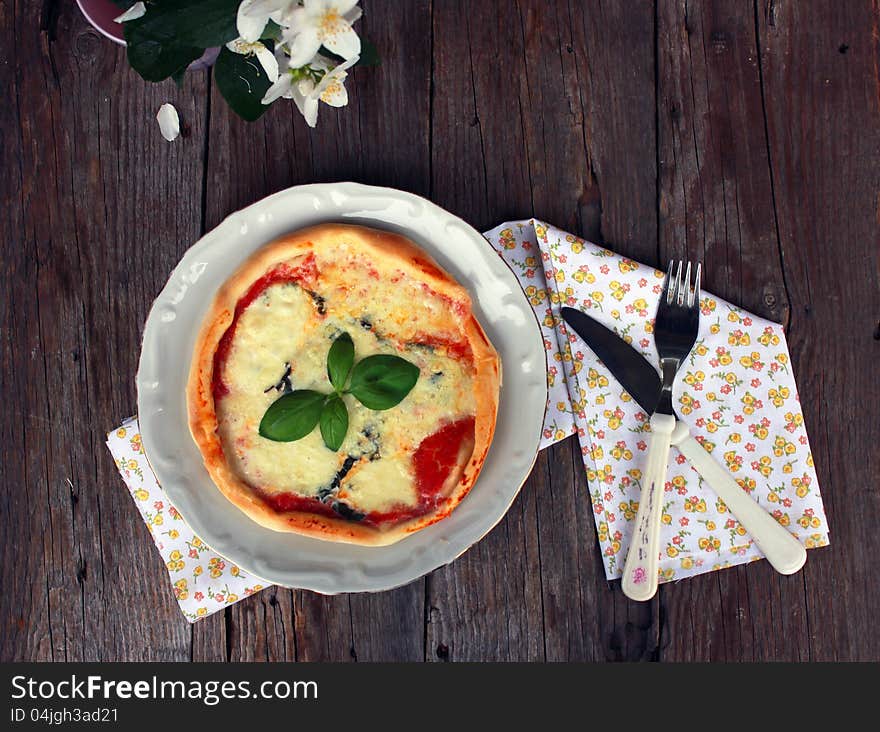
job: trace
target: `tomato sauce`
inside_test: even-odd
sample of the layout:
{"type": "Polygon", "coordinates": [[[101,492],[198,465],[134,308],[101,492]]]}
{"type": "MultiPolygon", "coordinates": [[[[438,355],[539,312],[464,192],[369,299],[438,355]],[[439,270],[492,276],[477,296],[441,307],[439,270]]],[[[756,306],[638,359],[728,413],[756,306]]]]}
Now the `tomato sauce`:
{"type": "Polygon", "coordinates": [[[475,430],[475,417],[469,417],[445,425],[421,442],[413,458],[419,500],[416,506],[399,508],[383,512],[369,512],[364,519],[364,523],[379,524],[390,522],[397,523],[427,514],[437,507],[442,497],[440,493],[444,483],[457,463],[461,445],[467,440],[473,441],[475,430]]]}
{"type": "Polygon", "coordinates": [[[309,512],[329,517],[338,517],[330,505],[324,503],[317,498],[301,496],[297,494],[289,492],[264,495],[264,499],[268,505],[278,512],[288,512],[292,511],[305,512],[309,512]]]}
{"type": "Polygon", "coordinates": [[[214,355],[212,382],[212,392],[215,401],[229,393],[228,386],[223,382],[221,373],[223,365],[229,356],[238,320],[242,312],[267,289],[273,285],[286,282],[294,282],[307,287],[313,287],[317,280],[318,274],[314,253],[310,252],[303,261],[295,265],[284,263],[279,264],[253,283],[236,305],[232,322],[220,340],[214,355]]]}

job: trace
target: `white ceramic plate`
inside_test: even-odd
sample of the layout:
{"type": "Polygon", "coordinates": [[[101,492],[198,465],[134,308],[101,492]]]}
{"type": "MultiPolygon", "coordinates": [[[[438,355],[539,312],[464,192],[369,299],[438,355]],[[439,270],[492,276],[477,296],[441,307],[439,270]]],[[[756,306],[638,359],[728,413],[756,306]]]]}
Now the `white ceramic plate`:
{"type": "Polygon", "coordinates": [[[546,360],[542,338],[533,310],[513,273],[478,232],[458,218],[419,196],[395,190],[350,183],[304,185],[276,193],[230,216],[187,251],[154,304],[147,319],[137,379],[139,423],[146,453],[160,483],[195,533],[215,551],[254,575],[276,584],[328,593],[385,590],[400,586],[456,559],[501,520],[532,468],[537,453],[547,399],[546,360]],[[450,516],[389,547],[363,547],[330,542],[269,530],[252,521],[224,497],[210,479],[187,425],[185,386],[196,336],[206,311],[217,289],[253,251],[283,234],[312,225],[332,221],[367,225],[396,232],[411,238],[471,292],[476,316],[501,356],[503,376],[496,433],[477,483],[450,516]]]}

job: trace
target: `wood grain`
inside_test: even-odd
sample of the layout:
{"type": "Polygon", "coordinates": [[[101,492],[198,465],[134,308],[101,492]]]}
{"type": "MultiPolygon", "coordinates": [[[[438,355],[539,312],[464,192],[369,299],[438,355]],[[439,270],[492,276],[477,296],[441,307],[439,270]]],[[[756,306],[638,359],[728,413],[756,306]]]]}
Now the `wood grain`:
{"type": "MultiPolygon", "coordinates": [[[[546,197],[554,196],[554,182],[568,170],[581,171],[580,187],[571,191],[565,204],[577,214],[578,234],[635,259],[652,263],[657,251],[657,187],[655,109],[654,13],[651,3],[622,2],[583,3],[558,3],[556,33],[548,33],[544,43],[555,43],[554,54],[561,59],[565,87],[576,86],[565,96],[574,119],[581,127],[582,166],[563,164],[568,156],[556,156],[551,177],[545,182],[546,197]]],[[[553,463],[549,478],[551,494],[539,501],[542,528],[541,547],[553,547],[542,567],[543,575],[556,581],[559,618],[579,618],[562,633],[547,629],[548,660],[644,660],[657,658],[660,628],[659,601],[632,604],[623,595],[618,584],[605,581],[579,445],[571,438],[568,445],[552,448],[558,461],[553,463]],[[572,614],[569,588],[577,587],[578,615],[572,614]],[[577,562],[555,560],[556,546],[561,548],[563,559],[577,556],[577,562]],[[553,508],[559,499],[572,510],[560,513],[553,508]]],[[[550,111],[559,106],[550,102],[550,111]]]]}
{"type": "Polygon", "coordinates": [[[0,4],[0,45],[9,51],[0,72],[8,103],[0,106],[3,298],[0,302],[2,489],[0,496],[0,660],[423,661],[500,660],[880,660],[880,641],[872,626],[880,611],[870,558],[880,553],[878,492],[880,302],[880,6],[871,1],[787,3],[770,0],[546,1],[366,0],[359,30],[378,45],[383,64],[351,73],[347,109],[322,108],[317,130],[309,130],[292,105],[278,104],[251,126],[231,115],[206,72],[189,74],[184,87],[145,84],[126,65],[123,52],[87,26],[73,2],[22,0],[0,4]],[[663,586],[652,603],[632,604],[604,577],[578,444],[571,438],[543,452],[510,512],[485,539],[451,565],[391,593],[329,597],[274,587],[191,626],[179,612],[167,584],[167,574],[103,444],[103,434],[135,410],[134,380],[142,325],[151,302],[186,247],[230,213],[290,184],[347,179],[402,188],[431,198],[483,230],[504,220],[535,215],[651,265],[686,255],[706,262],[707,289],[785,324],[831,528],[832,547],[811,552],[804,573],[783,579],[762,562],[663,586]],[[179,108],[185,133],[174,145],[161,140],[153,115],[165,100],[179,108]]]}
{"type": "Polygon", "coordinates": [[[798,612],[807,620],[810,660],[877,660],[880,655],[880,638],[870,630],[880,609],[872,558],[880,548],[880,536],[875,529],[880,501],[875,477],[880,466],[880,422],[877,418],[880,396],[877,367],[880,352],[880,109],[880,6],[871,2],[794,4],[758,4],[757,20],[765,92],[767,125],[779,240],[791,313],[788,341],[832,535],[832,547],[813,554],[804,574],[805,592],[798,612]]]}
{"type": "MultiPolygon", "coordinates": [[[[773,209],[773,192],[766,137],[763,130],[763,96],[754,17],[742,12],[742,3],[732,1],[710,3],[671,2],[658,4],[658,102],[658,144],[660,167],[660,247],[663,261],[682,257],[703,262],[705,288],[772,320],[787,321],[788,305],[773,209]]],[[[809,646],[803,615],[791,612],[803,598],[803,574],[786,579],[763,566],[738,568],[697,578],[692,582],[664,586],[660,597],[671,627],[680,629],[663,647],[664,656],[678,660],[801,660],[800,649],[809,646]],[[704,612],[713,622],[698,622],[704,612]]]]}
{"type": "MultiPolygon", "coordinates": [[[[5,88],[13,89],[14,106],[4,110],[3,145],[8,171],[2,186],[10,217],[3,247],[12,267],[5,278],[15,289],[3,303],[4,393],[15,407],[4,418],[3,496],[4,570],[2,657],[16,659],[95,660],[113,658],[144,660],[188,659],[190,634],[165,586],[165,571],[103,444],[103,434],[134,410],[134,381],[141,325],[148,305],[186,245],[199,233],[201,160],[197,145],[172,147],[158,143],[151,118],[166,92],[160,87],[146,87],[125,67],[121,50],[87,27],[74,4],[4,3],[0,22],[16,62],[4,65],[5,88]]],[[[197,141],[203,132],[195,111],[205,80],[188,81],[189,105],[181,104],[185,118],[197,120],[188,133],[197,141]]]]}

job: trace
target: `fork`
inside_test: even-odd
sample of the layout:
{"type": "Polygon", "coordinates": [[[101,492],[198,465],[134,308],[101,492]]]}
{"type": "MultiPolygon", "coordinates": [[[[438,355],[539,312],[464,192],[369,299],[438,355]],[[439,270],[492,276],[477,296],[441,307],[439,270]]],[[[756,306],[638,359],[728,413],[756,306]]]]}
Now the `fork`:
{"type": "Polygon", "coordinates": [[[696,264],[694,285],[691,289],[691,263],[687,262],[687,268],[682,278],[683,262],[679,260],[676,273],[673,277],[674,262],[670,262],[657,311],[654,327],[654,337],[659,356],[662,380],[658,404],[650,419],[651,433],[646,468],[642,477],[642,487],[633,536],[626,559],[622,584],[623,594],[634,600],[648,600],[656,594],[658,583],[659,545],[662,501],[672,435],[677,419],[672,404],[672,388],[676,374],[696,342],[699,324],[699,300],[701,269],[700,263],[696,264]]]}

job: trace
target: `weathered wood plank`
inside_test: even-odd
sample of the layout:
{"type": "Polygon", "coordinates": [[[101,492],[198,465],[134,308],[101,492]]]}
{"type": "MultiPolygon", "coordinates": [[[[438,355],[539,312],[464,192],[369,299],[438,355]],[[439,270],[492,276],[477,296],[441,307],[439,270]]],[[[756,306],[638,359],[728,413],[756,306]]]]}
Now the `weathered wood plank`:
{"type": "Polygon", "coordinates": [[[880,122],[880,31],[880,7],[866,0],[846,3],[822,2],[789,4],[757,2],[757,20],[778,228],[791,314],[789,344],[830,527],[832,547],[811,553],[804,573],[811,660],[875,660],[880,658],[880,639],[873,630],[880,608],[873,557],[880,551],[880,537],[876,530],[880,507],[876,478],[880,464],[880,422],[876,417],[880,399],[877,364],[880,353],[880,122]]]}
{"type": "MultiPolygon", "coordinates": [[[[167,90],[147,87],[123,66],[123,52],[88,28],[74,5],[53,7],[40,28],[42,3],[30,2],[3,9],[3,26],[16,52],[12,72],[18,122],[4,127],[4,136],[11,134],[19,183],[6,189],[19,197],[21,228],[2,242],[21,268],[16,311],[30,318],[29,336],[16,335],[28,351],[16,354],[17,369],[26,383],[23,414],[5,416],[18,436],[28,468],[7,463],[6,486],[23,485],[33,501],[11,503],[4,519],[19,528],[4,545],[21,557],[30,541],[41,568],[19,560],[9,564],[20,578],[9,584],[23,594],[4,599],[4,627],[29,606],[31,615],[21,633],[4,638],[4,658],[50,657],[59,660],[140,659],[188,659],[190,631],[168,591],[166,572],[104,446],[102,434],[134,409],[133,382],[142,324],[148,305],[187,242],[199,232],[201,156],[161,142],[152,118],[167,90]]],[[[190,95],[200,87],[196,79],[187,86],[190,95]]],[[[197,140],[202,129],[196,124],[190,134],[197,140]]]]}
{"type": "Polygon", "coordinates": [[[653,2],[618,0],[603,3],[568,3],[570,40],[567,35],[564,15],[561,9],[559,53],[565,60],[570,45],[574,59],[564,65],[568,86],[573,73],[577,89],[571,103],[580,106],[586,157],[566,162],[566,167],[581,167],[590,174],[577,201],[581,233],[592,241],[605,244],[624,255],[650,263],[657,258],[657,186],[655,61],[654,57],[655,23],[653,2]]]}
{"type": "MultiPolygon", "coordinates": [[[[432,111],[432,198],[482,231],[508,218],[530,216],[533,208],[520,95],[523,43],[518,19],[510,16],[511,6],[492,3],[437,2],[433,14],[434,97],[432,111]]],[[[507,517],[482,541],[449,566],[434,572],[428,583],[428,617],[426,653],[428,660],[522,660],[543,658],[541,598],[533,480],[527,483],[507,517]]]]}
{"type": "MultiPolygon", "coordinates": [[[[679,256],[704,262],[704,288],[777,322],[787,320],[788,306],[776,232],[769,161],[763,126],[762,91],[753,13],[746,5],[732,1],[705,3],[671,2],[658,4],[658,143],[660,166],[660,243],[664,261],[679,256]]],[[[667,625],[662,658],[672,660],[800,660],[807,643],[802,577],[783,578],[764,566],[742,567],[662,588],[662,596],[667,625]]]]}
{"type": "MultiPolygon", "coordinates": [[[[23,87],[27,86],[18,68],[6,63],[0,69],[3,88],[10,90],[8,103],[0,106],[0,160],[6,173],[0,186],[4,216],[0,217],[0,243],[3,247],[4,297],[0,299],[0,388],[4,395],[13,395],[13,402],[0,421],[0,439],[3,445],[2,473],[3,489],[0,499],[2,538],[0,542],[0,564],[3,568],[3,591],[0,595],[0,622],[5,630],[0,636],[0,657],[4,660],[51,660],[55,649],[50,633],[47,570],[43,541],[48,525],[46,465],[48,461],[47,446],[40,436],[49,426],[46,414],[46,377],[40,355],[39,304],[33,294],[39,272],[33,237],[27,237],[27,205],[35,195],[31,181],[33,163],[26,165],[22,107],[23,87]]],[[[0,6],[0,43],[4,49],[18,50],[15,8],[6,3],[0,6]]],[[[35,27],[29,39],[36,48],[41,31],[35,27]]]]}
{"type": "MultiPolygon", "coordinates": [[[[654,14],[651,2],[557,3],[556,26],[543,33],[545,49],[540,58],[560,59],[564,89],[547,96],[558,101],[542,110],[544,117],[570,115],[583,146],[580,156],[563,155],[554,156],[552,172],[563,185],[546,193],[563,200],[569,210],[577,210],[578,234],[636,259],[653,263],[657,249],[654,33],[654,14]],[[578,189],[565,177],[578,174],[578,189]]],[[[550,494],[539,499],[543,584],[578,590],[558,608],[557,615],[570,626],[561,632],[550,622],[552,603],[545,597],[547,659],[636,660],[656,658],[660,629],[659,602],[632,603],[623,596],[618,582],[606,582],[579,446],[572,438],[568,447],[559,446],[551,451],[550,494]],[[574,510],[561,513],[553,508],[560,501],[574,510]]]]}

